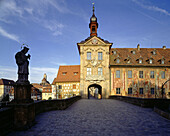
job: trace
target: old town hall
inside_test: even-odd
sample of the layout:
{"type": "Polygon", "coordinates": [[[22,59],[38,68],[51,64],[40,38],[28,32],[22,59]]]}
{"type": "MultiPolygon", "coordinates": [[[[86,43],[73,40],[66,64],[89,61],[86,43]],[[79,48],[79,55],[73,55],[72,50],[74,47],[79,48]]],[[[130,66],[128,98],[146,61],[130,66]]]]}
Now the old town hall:
{"type": "Polygon", "coordinates": [[[97,32],[98,26],[97,18],[94,11],[94,5],[93,7],[93,14],[90,20],[89,29],[90,27],[90,37],[84,40],[77,44],[79,52],[80,58],[80,65],[64,65],[59,67],[58,73],[52,84],[52,91],[53,95],[58,99],[63,99],[71,97],[76,95],[80,95],[84,98],[107,98],[111,95],[116,95],[136,97],[147,98],[157,98],[162,97],[162,91],[163,93],[163,97],[170,98],[170,83],[168,82],[164,85],[162,90],[162,85],[170,78],[170,74],[169,70],[170,66],[170,49],[167,49],[165,45],[161,48],[141,48],[138,43],[137,48],[112,48],[112,43],[103,39],[99,37],[97,32]]]}

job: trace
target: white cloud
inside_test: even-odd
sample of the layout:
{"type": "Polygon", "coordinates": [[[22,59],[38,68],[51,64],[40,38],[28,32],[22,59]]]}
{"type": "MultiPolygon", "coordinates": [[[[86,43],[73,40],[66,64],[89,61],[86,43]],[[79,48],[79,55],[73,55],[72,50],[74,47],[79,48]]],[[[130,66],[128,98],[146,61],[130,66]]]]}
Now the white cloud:
{"type": "Polygon", "coordinates": [[[54,36],[62,35],[62,30],[64,26],[63,24],[59,23],[58,22],[54,20],[49,20],[51,21],[44,21],[44,22],[43,26],[48,29],[52,32],[54,36]]]}
{"type": "Polygon", "coordinates": [[[0,14],[1,12],[0,16],[0,20],[6,23],[7,23],[11,22],[10,23],[12,22],[8,20],[10,20],[9,16],[17,16],[22,17],[23,13],[23,12],[22,8],[18,7],[15,1],[13,0],[7,0],[9,1],[2,0],[0,6],[0,14]]]}
{"type": "Polygon", "coordinates": [[[170,16],[170,13],[164,9],[154,6],[152,6],[146,5],[141,2],[140,2],[137,0],[131,0],[143,8],[150,10],[159,12],[164,14],[170,16]]]}
{"type": "Polygon", "coordinates": [[[17,71],[15,67],[14,67],[0,66],[0,78],[10,79],[16,81],[17,77],[17,71]]]}
{"type": "Polygon", "coordinates": [[[1,27],[0,28],[0,33],[1,35],[10,39],[18,42],[19,43],[20,43],[19,38],[17,35],[11,34],[9,33],[1,27]]]}
{"type": "Polygon", "coordinates": [[[31,67],[30,70],[30,81],[33,83],[40,83],[43,77],[44,73],[46,73],[48,78],[47,80],[51,83],[52,83],[52,82],[57,75],[58,69],[56,68],[40,67],[31,67]]]}

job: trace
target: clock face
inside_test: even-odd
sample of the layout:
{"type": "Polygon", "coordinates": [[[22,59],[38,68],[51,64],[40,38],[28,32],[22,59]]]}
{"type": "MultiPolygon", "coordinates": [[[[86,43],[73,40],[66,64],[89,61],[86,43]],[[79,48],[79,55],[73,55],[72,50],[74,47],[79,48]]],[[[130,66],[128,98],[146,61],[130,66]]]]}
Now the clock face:
{"type": "Polygon", "coordinates": [[[98,43],[97,39],[93,39],[92,42],[92,44],[97,44],[98,43]]]}
{"type": "Polygon", "coordinates": [[[97,18],[93,17],[92,16],[91,21],[96,21],[96,19],[97,18]]]}

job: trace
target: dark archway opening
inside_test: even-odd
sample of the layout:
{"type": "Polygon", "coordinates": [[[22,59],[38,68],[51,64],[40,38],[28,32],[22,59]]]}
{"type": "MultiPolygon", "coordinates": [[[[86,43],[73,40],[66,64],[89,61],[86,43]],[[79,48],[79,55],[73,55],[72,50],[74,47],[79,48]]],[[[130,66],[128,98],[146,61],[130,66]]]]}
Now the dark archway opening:
{"type": "Polygon", "coordinates": [[[88,99],[102,99],[102,87],[100,85],[96,84],[93,84],[89,86],[88,89],[88,99]]]}

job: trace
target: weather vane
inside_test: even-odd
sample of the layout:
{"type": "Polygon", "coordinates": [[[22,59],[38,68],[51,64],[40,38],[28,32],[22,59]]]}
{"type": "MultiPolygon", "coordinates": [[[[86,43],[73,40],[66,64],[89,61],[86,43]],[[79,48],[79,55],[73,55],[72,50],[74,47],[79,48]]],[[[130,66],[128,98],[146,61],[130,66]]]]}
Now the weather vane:
{"type": "Polygon", "coordinates": [[[93,7],[93,14],[94,12],[94,2],[92,3],[93,7]]]}

